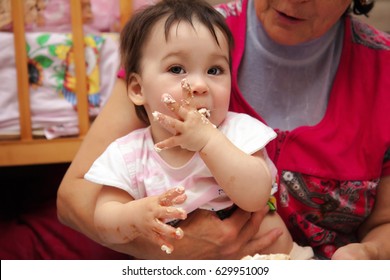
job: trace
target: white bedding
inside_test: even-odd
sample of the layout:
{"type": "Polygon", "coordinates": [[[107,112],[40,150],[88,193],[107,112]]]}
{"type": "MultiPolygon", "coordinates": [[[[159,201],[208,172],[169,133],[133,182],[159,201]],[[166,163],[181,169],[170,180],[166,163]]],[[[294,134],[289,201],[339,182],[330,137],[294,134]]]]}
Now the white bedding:
{"type": "MultiPolygon", "coordinates": [[[[78,123],[72,91],[74,87],[74,81],[71,77],[75,67],[72,62],[71,35],[64,33],[51,33],[29,32],[26,37],[29,62],[30,94],[33,130],[43,134],[49,139],[62,136],[78,134],[77,122],[78,123]]],[[[106,101],[113,87],[119,65],[118,35],[113,33],[107,33],[102,35],[86,35],[86,46],[87,72],[89,88],[90,116],[96,116],[106,101]]],[[[14,53],[13,32],[0,32],[1,49],[0,54],[0,134],[7,137],[19,134],[19,120],[16,71],[14,53]]]]}

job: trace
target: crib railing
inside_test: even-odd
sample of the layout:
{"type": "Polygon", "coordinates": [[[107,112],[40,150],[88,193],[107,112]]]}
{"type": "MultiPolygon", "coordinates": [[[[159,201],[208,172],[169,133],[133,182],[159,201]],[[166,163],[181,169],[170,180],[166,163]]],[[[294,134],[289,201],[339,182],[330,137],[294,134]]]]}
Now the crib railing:
{"type": "Polygon", "coordinates": [[[17,73],[18,103],[19,107],[20,125],[20,132],[22,141],[31,141],[32,139],[31,117],[30,100],[29,92],[27,60],[25,33],[24,12],[24,5],[22,0],[17,0],[15,1],[11,1],[11,10],[12,14],[14,38],[15,52],[15,61],[17,73]]]}
{"type": "MultiPolygon", "coordinates": [[[[66,137],[57,139],[49,140],[33,137],[28,77],[28,62],[26,50],[25,28],[24,17],[24,0],[12,0],[11,3],[15,50],[15,59],[17,74],[18,99],[20,122],[20,139],[0,141],[0,166],[24,165],[35,164],[46,164],[68,162],[72,160],[89,128],[90,124],[88,109],[86,68],[84,50],[84,42],[81,0],[70,0],[73,45],[75,52],[75,64],[77,107],[79,130],[79,135],[72,137],[66,137]]],[[[132,0],[116,0],[120,1],[121,17],[121,25],[125,23],[132,13],[132,0]]]]}

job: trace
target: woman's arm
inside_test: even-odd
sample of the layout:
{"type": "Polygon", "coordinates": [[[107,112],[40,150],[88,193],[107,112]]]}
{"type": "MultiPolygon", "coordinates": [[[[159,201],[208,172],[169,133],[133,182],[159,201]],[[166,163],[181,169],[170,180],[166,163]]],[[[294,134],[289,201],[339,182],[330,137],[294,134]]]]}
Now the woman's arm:
{"type": "Polygon", "coordinates": [[[133,130],[142,127],[143,123],[138,119],[135,113],[134,107],[127,96],[125,82],[118,78],[108,101],[94,122],[83,141],[81,146],[65,175],[58,190],[57,199],[57,210],[59,220],[63,223],[83,233],[94,240],[99,241],[93,222],[93,217],[96,200],[102,186],[89,182],[83,178],[93,162],[105,149],[113,140],[128,133],[133,130]]]}
{"type": "Polygon", "coordinates": [[[361,239],[361,243],[353,243],[340,248],[336,251],[332,259],[390,259],[390,202],[390,176],[382,178],[379,184],[376,198],[376,202],[373,211],[361,228],[359,233],[361,239]]]}

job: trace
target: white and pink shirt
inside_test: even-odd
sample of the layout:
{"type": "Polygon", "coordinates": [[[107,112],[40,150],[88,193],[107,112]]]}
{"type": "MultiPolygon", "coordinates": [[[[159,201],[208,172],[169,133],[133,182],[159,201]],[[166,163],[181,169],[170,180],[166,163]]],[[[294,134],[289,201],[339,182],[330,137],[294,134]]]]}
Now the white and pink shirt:
{"type": "MultiPolygon", "coordinates": [[[[184,165],[178,168],[174,168],[166,163],[155,150],[150,128],[145,128],[134,131],[129,134],[114,141],[93,164],[90,169],[85,175],[86,179],[100,184],[119,188],[127,192],[135,199],[161,194],[171,188],[182,186],[186,189],[187,200],[181,205],[188,213],[198,208],[216,211],[229,207],[233,204],[216,182],[210,171],[197,153],[184,165]]],[[[252,154],[264,148],[267,143],[276,137],[276,133],[272,129],[261,122],[247,115],[229,112],[225,120],[218,128],[228,137],[230,141],[247,154],[252,154]]],[[[268,157],[264,149],[265,157],[272,174],[276,177],[276,168],[268,157]]],[[[277,190],[273,189],[272,194],[277,190]]]]}

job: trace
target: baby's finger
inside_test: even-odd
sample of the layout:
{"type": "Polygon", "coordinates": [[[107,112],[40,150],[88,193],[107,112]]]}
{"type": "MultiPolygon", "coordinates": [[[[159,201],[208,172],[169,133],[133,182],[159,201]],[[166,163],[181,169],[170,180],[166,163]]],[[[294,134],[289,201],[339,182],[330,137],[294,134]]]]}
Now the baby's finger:
{"type": "Polygon", "coordinates": [[[193,92],[189,83],[186,78],[181,81],[182,92],[183,96],[183,100],[186,104],[190,104],[190,103],[194,97],[193,92]]]}
{"type": "Polygon", "coordinates": [[[182,99],[179,103],[168,93],[164,93],[162,96],[161,100],[167,107],[172,112],[181,119],[184,120],[186,115],[189,111],[194,109],[191,105],[190,99],[182,99]]]}
{"type": "Polygon", "coordinates": [[[169,93],[164,93],[161,98],[161,100],[169,109],[171,111],[177,114],[177,113],[179,110],[181,105],[178,103],[176,101],[169,93]]]}
{"type": "Polygon", "coordinates": [[[166,242],[162,242],[164,241],[160,242],[162,243],[161,247],[160,247],[162,251],[163,251],[167,254],[171,254],[173,250],[173,246],[170,244],[166,242]]]}
{"type": "Polygon", "coordinates": [[[174,248],[172,244],[166,238],[160,234],[156,232],[155,233],[154,242],[159,246],[161,250],[165,252],[166,254],[170,254],[173,252],[174,248]]]}
{"type": "Polygon", "coordinates": [[[160,122],[158,123],[168,131],[174,135],[176,135],[181,132],[181,127],[182,123],[178,120],[171,117],[163,114],[159,112],[156,111],[152,113],[154,120],[160,122]]]}
{"type": "Polygon", "coordinates": [[[178,187],[170,189],[158,197],[158,201],[161,206],[171,206],[176,204],[180,204],[184,202],[186,198],[185,192],[185,188],[181,186],[178,187]]]}
{"type": "Polygon", "coordinates": [[[168,254],[172,253],[173,249],[173,245],[168,241],[166,237],[178,239],[181,239],[184,235],[184,233],[181,228],[175,228],[166,224],[162,222],[158,219],[156,219],[155,235],[155,239],[158,244],[159,244],[160,248],[168,254]]]}
{"type": "Polygon", "coordinates": [[[161,152],[162,150],[169,149],[174,147],[179,146],[179,145],[176,140],[177,140],[177,136],[173,136],[155,144],[154,147],[157,152],[161,152]]]}
{"type": "Polygon", "coordinates": [[[175,207],[171,206],[172,207],[162,207],[162,211],[159,213],[158,218],[163,221],[164,221],[179,220],[177,219],[183,220],[187,218],[187,213],[184,209],[179,207],[175,207]]]}

